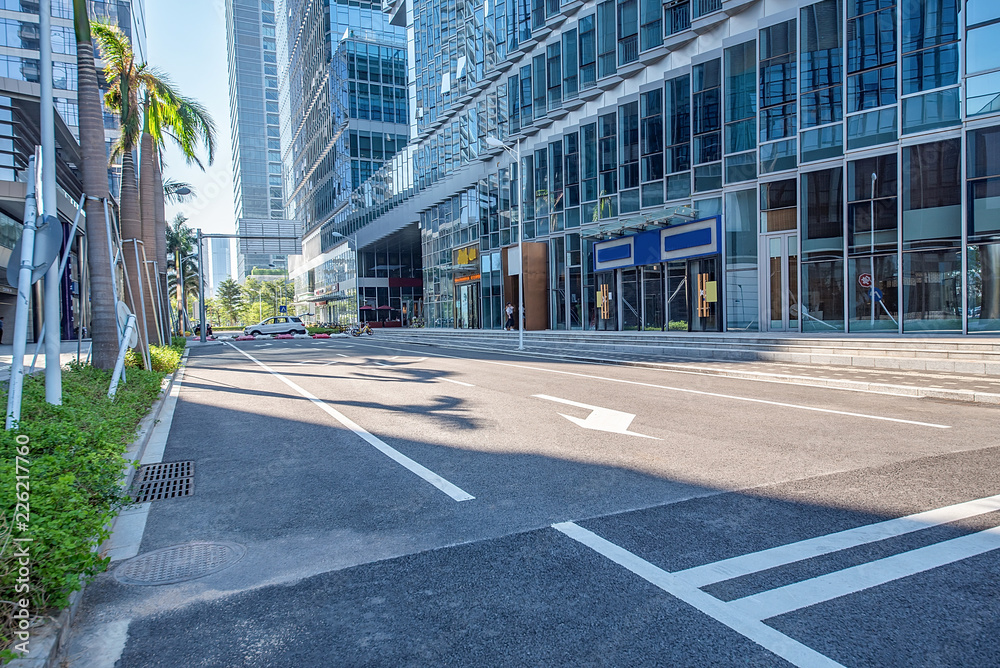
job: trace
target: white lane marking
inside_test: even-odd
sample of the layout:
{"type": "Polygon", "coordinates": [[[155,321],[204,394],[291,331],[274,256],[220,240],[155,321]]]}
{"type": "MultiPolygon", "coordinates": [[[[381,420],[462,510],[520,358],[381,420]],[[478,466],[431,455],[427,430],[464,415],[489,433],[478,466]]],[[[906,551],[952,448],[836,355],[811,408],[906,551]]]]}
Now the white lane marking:
{"type": "Polygon", "coordinates": [[[841,664],[768,626],[758,619],[738,613],[721,601],[682,580],[675,575],[661,569],[630,552],[571,522],[553,524],[552,527],[574,540],[588,547],[661,589],[732,629],[792,664],[803,668],[836,667],[843,668],[841,664]]]}
{"type": "Polygon", "coordinates": [[[438,380],[455,384],[468,387],[476,387],[472,384],[447,378],[439,378],[438,380]]]}
{"type": "Polygon", "coordinates": [[[349,356],[345,354],[337,353],[338,356],[343,357],[349,357],[349,356]]]}
{"type": "Polygon", "coordinates": [[[376,361],[373,363],[379,366],[388,367],[393,366],[382,362],[376,361]]]}
{"type": "MultiPolygon", "coordinates": [[[[520,364],[508,363],[489,360],[474,360],[480,363],[515,368],[538,371],[547,373],[592,379],[690,394],[769,405],[787,408],[867,419],[892,422],[939,429],[951,429],[950,425],[935,424],[890,417],[857,413],[767,400],[688,389],[630,380],[606,377],[554,369],[548,369],[520,364]]],[[[429,354],[436,357],[469,361],[470,358],[449,355],[438,353],[429,354]]]]}
{"type": "Polygon", "coordinates": [[[1000,494],[860,527],[780,546],[687,569],[676,573],[694,586],[701,587],[811,558],[959,520],[1000,510],[1000,494]]]}
{"type": "Polygon", "coordinates": [[[814,605],[942,566],[1000,548],[1000,527],[994,527],[983,531],[938,543],[756,594],[729,602],[728,606],[736,613],[762,620],[814,605]]]}
{"type": "Polygon", "coordinates": [[[585,429],[609,432],[658,440],[662,439],[627,430],[636,415],[630,413],[599,407],[541,394],[531,395],[538,398],[586,409],[592,412],[584,419],[560,413],[559,415],[585,429]]]}
{"type": "Polygon", "coordinates": [[[234,345],[227,344],[290,387],[371,445],[394,461],[451,497],[456,501],[472,500],[474,497],[447,480],[401,453],[367,431],[305,389],[273,370],[265,364],[234,345]]]}

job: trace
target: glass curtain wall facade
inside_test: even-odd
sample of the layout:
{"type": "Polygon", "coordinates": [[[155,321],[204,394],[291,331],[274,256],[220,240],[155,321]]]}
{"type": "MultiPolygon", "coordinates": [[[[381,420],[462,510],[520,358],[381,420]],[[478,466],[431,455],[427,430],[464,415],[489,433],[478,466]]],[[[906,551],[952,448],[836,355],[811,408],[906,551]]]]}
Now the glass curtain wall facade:
{"type": "Polygon", "coordinates": [[[280,3],[277,40],[280,93],[276,102],[280,124],[280,141],[275,156],[281,161],[286,215],[303,222],[305,251],[302,258],[293,261],[291,275],[296,285],[297,300],[330,304],[325,311],[331,321],[339,317],[339,302],[352,301],[356,320],[363,302],[358,302],[355,275],[348,295],[347,281],[334,280],[338,272],[324,268],[342,254],[340,250],[330,255],[334,246],[346,244],[346,236],[337,238],[333,245],[321,243],[319,227],[348,206],[351,194],[407,143],[409,132],[406,55],[403,29],[392,25],[377,3],[351,1],[324,3],[286,0],[280,3]]]}
{"type": "Polygon", "coordinates": [[[990,41],[1000,35],[1000,4],[989,0],[777,0],[740,3],[728,13],[721,2],[676,2],[636,8],[623,2],[471,4],[429,0],[409,6],[393,4],[394,19],[405,18],[419,67],[415,67],[416,141],[374,173],[352,196],[352,205],[324,228],[337,233],[415,223],[421,226],[427,293],[443,305],[435,318],[448,327],[457,270],[447,254],[478,238],[483,327],[495,327],[495,289],[485,271],[523,228],[524,241],[546,243],[549,327],[832,332],[1000,332],[1000,218],[994,202],[1000,187],[1000,59],[990,41]],[[666,240],[717,216],[720,238],[697,252],[679,249],[676,238],[657,256],[616,268],[598,257],[617,240],[636,244],[641,234],[658,229],[666,240]],[[521,152],[521,165],[485,141],[490,136],[521,152]]]}

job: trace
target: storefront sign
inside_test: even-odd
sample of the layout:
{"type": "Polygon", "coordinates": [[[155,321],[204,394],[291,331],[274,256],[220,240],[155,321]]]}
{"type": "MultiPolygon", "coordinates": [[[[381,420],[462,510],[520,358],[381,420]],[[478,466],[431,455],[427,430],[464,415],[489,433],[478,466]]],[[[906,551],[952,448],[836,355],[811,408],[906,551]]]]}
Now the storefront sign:
{"type": "Polygon", "coordinates": [[[595,245],[595,271],[601,271],[716,255],[721,252],[721,217],[716,216],[700,220],[647,231],[634,235],[597,243],[595,245]]]}

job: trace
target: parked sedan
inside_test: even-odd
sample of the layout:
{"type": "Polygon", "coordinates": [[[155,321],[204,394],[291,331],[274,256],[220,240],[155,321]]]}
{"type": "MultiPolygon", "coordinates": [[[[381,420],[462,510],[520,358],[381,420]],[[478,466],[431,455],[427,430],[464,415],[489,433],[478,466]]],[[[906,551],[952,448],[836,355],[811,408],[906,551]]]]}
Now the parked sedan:
{"type": "Polygon", "coordinates": [[[244,328],[244,335],[253,336],[264,334],[307,334],[306,328],[299,317],[291,316],[277,316],[268,318],[257,324],[248,326],[244,328]]]}

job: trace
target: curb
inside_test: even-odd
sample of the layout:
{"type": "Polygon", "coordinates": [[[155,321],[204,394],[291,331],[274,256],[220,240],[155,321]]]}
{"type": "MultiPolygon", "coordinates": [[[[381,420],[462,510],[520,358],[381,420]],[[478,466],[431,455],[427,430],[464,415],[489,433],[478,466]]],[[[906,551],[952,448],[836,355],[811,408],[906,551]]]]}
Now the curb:
{"type": "MultiPolygon", "coordinates": [[[[82,600],[85,589],[85,585],[70,596],[70,604],[48,623],[35,627],[28,654],[12,660],[5,665],[9,668],[58,668],[60,653],[65,649],[69,636],[68,631],[74,620],[82,600]]],[[[183,368],[189,354],[186,348],[181,363],[176,371],[161,383],[161,393],[147,414],[139,424],[136,439],[128,446],[126,454],[129,463],[124,484],[126,488],[130,486],[136,470],[135,464],[141,457],[150,439],[153,430],[179,371],[183,368]]]]}
{"type": "Polygon", "coordinates": [[[827,379],[804,376],[690,366],[674,362],[661,362],[613,359],[572,354],[560,354],[537,350],[511,351],[465,345],[411,340],[402,343],[432,347],[447,347],[481,351],[500,352],[517,354],[523,352],[555,359],[665,370],[700,375],[707,375],[736,378],[756,381],[819,387],[897,396],[940,399],[972,403],[1000,405],[1000,393],[978,392],[970,390],[946,389],[838,379],[827,379]]]}

